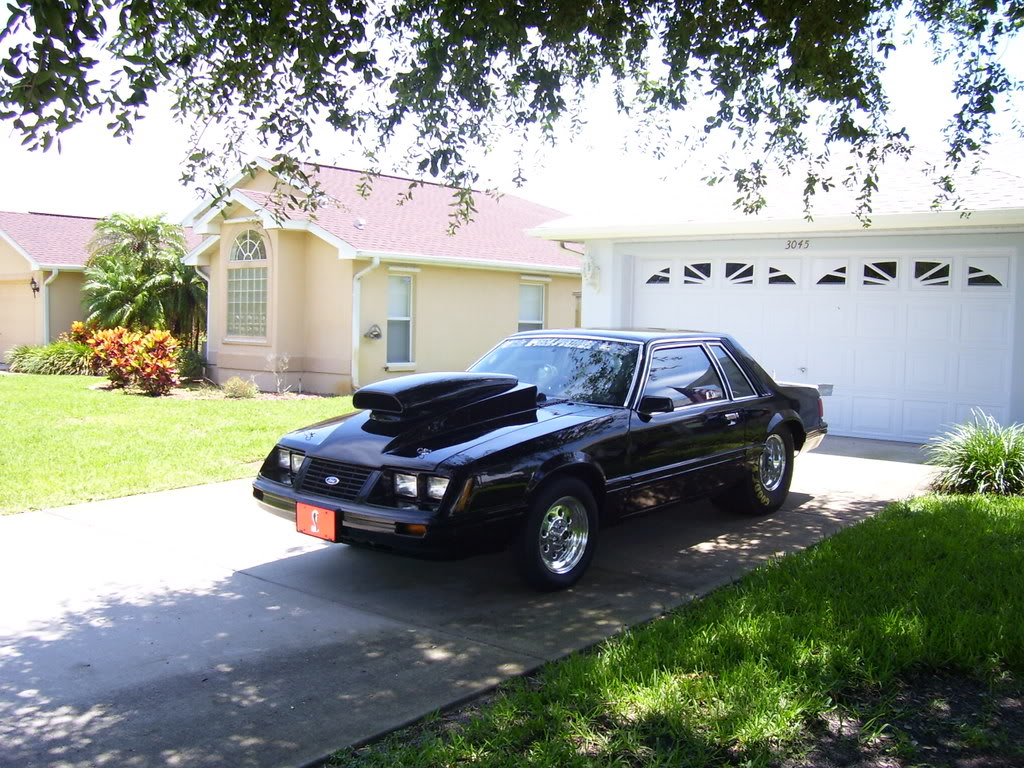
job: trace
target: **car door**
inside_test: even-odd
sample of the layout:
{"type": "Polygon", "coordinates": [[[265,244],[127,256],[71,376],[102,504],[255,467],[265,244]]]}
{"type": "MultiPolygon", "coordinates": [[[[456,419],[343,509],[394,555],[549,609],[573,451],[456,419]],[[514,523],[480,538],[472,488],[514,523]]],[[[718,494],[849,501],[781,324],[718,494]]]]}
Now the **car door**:
{"type": "Polygon", "coordinates": [[[630,417],[630,465],[632,484],[627,506],[627,512],[635,512],[710,493],[737,478],[745,446],[742,424],[724,385],[719,370],[707,348],[700,343],[653,347],[638,404],[645,398],[661,398],[666,407],[671,400],[671,410],[664,412],[644,412],[634,407],[630,417]]]}

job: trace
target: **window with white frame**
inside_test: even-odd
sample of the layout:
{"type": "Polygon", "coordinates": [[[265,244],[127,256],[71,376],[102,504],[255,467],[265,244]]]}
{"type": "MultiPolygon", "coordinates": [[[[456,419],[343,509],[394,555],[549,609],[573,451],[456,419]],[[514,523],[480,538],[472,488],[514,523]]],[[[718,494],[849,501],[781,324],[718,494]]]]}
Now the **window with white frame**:
{"type": "Polygon", "coordinates": [[[544,329],[545,286],[541,284],[524,283],[519,286],[519,312],[518,331],[526,331],[544,329]]]}
{"type": "Polygon", "coordinates": [[[387,363],[412,363],[412,275],[388,275],[387,357],[387,363]]]}
{"type": "Polygon", "coordinates": [[[232,246],[227,265],[227,336],[247,338],[265,338],[267,325],[267,256],[265,244],[260,234],[253,230],[247,230],[238,236],[232,246]]]}

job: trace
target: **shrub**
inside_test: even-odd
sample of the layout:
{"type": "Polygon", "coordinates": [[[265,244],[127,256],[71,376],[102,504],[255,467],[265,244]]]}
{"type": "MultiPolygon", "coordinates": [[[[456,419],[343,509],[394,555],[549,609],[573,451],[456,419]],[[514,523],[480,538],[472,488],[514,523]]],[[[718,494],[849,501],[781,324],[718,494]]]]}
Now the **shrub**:
{"type": "Polygon", "coordinates": [[[8,363],[12,372],[48,375],[89,375],[92,371],[92,351],[89,346],[74,341],[62,340],[43,346],[20,346],[10,351],[8,363]]]}
{"type": "Polygon", "coordinates": [[[108,379],[114,387],[124,388],[134,381],[134,366],[141,334],[120,327],[98,331],[93,334],[88,343],[104,366],[108,379]]]}
{"type": "Polygon", "coordinates": [[[225,395],[230,398],[241,398],[248,399],[256,397],[259,393],[259,389],[253,380],[245,380],[236,376],[228,379],[222,386],[225,395]]]}
{"type": "Polygon", "coordinates": [[[149,394],[162,395],[179,383],[177,368],[179,343],[168,331],[154,330],[144,334],[121,328],[96,331],[89,340],[89,344],[106,369],[107,377],[113,386],[121,388],[133,384],[149,394]]]}
{"type": "Polygon", "coordinates": [[[134,383],[141,389],[149,394],[160,395],[166,394],[179,383],[178,365],[179,342],[166,330],[152,330],[140,338],[136,347],[135,358],[132,362],[134,383]]]}
{"type": "Polygon", "coordinates": [[[178,370],[179,376],[183,379],[198,379],[202,377],[206,362],[200,353],[189,347],[180,350],[178,357],[178,370]]]}
{"type": "Polygon", "coordinates": [[[957,494],[988,493],[1003,495],[1024,495],[1024,425],[1018,424],[1006,427],[1000,425],[989,415],[974,409],[971,422],[956,426],[928,443],[929,463],[941,466],[932,486],[937,492],[957,494]]]}

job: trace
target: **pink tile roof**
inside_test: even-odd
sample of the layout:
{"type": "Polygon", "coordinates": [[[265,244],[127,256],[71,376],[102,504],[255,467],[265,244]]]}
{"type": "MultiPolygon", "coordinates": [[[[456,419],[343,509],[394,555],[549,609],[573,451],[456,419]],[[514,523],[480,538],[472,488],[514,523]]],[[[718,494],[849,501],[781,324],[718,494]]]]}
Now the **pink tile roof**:
{"type": "MultiPolygon", "coordinates": [[[[475,212],[471,223],[460,226],[454,235],[447,234],[453,202],[452,189],[428,182],[411,190],[412,199],[400,205],[399,196],[409,191],[411,180],[392,176],[372,177],[372,193],[366,198],[360,196],[356,187],[364,172],[320,165],[318,174],[324,190],[336,203],[316,212],[316,223],[358,250],[414,254],[423,256],[563,268],[579,268],[579,258],[560,249],[558,244],[528,237],[525,230],[565,214],[511,195],[504,195],[497,199],[480,192],[474,195],[475,212]]],[[[274,209],[274,203],[271,194],[241,189],[256,204],[274,209]]],[[[310,219],[309,214],[288,210],[287,216],[294,219],[310,219]]]]}
{"type": "MultiPolygon", "coordinates": [[[[58,214],[36,213],[0,212],[0,229],[40,265],[46,267],[83,267],[88,259],[88,243],[93,234],[96,218],[74,216],[58,214]]],[[[202,239],[186,227],[185,233],[188,250],[195,247],[202,239]]]]}

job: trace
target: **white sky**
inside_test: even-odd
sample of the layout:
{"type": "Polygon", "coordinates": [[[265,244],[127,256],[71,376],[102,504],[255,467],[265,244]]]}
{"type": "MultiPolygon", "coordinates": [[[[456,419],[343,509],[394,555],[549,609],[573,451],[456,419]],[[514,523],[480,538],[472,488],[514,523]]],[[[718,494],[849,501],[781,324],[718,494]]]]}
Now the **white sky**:
{"type": "MultiPolygon", "coordinates": [[[[62,152],[28,152],[5,126],[0,126],[0,163],[4,180],[0,187],[0,210],[104,216],[116,211],[148,215],[165,212],[171,220],[179,220],[197,204],[194,192],[179,185],[180,163],[188,149],[189,130],[173,122],[165,100],[159,100],[136,126],[132,143],[113,138],[99,119],[75,128],[62,137],[62,152]]],[[[698,199],[724,206],[735,196],[729,188],[714,194],[698,186],[708,164],[715,166],[715,156],[688,157],[677,154],[660,162],[637,151],[623,150],[630,136],[629,123],[606,104],[593,104],[588,108],[588,127],[580,137],[543,152],[526,170],[527,184],[517,190],[511,182],[513,171],[511,148],[501,146],[480,159],[479,167],[486,180],[508,192],[571,214],[628,216],[655,211],[669,213],[698,199]]],[[[891,59],[888,83],[895,123],[906,124],[916,145],[935,154],[942,146],[941,130],[956,107],[948,91],[949,78],[939,76],[927,50],[917,45],[900,47],[891,59]]],[[[1008,111],[999,117],[998,125],[1004,136],[986,164],[1024,176],[1024,143],[1011,137],[1010,126],[1014,115],[1008,111]]],[[[358,168],[361,160],[335,135],[318,136],[323,161],[358,168]]],[[[1014,69],[1024,70],[1024,54],[1017,49],[1014,69]]]]}

